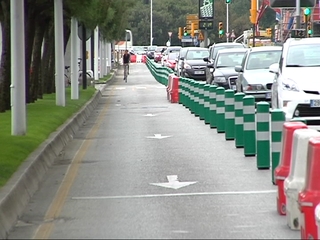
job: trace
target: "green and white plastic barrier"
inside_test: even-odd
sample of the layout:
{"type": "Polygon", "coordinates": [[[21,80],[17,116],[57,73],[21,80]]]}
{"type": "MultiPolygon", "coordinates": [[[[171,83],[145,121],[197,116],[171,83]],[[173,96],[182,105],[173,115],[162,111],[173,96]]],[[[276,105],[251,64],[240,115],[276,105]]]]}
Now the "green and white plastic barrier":
{"type": "Polygon", "coordinates": [[[282,146],[282,137],[283,125],[285,121],[285,114],[282,110],[278,109],[274,109],[272,110],[271,111],[271,175],[272,183],[275,184],[274,172],[275,168],[279,165],[282,146]]]}
{"type": "Polygon", "coordinates": [[[216,115],[216,92],[217,86],[215,85],[210,85],[209,89],[210,91],[209,95],[210,105],[210,128],[216,128],[217,124],[216,115]]]}
{"type": "Polygon", "coordinates": [[[257,153],[256,160],[257,168],[260,169],[269,169],[270,167],[270,117],[269,110],[270,106],[268,102],[261,101],[263,102],[257,102],[257,111],[256,132],[256,139],[257,153]]]}
{"type": "Polygon", "coordinates": [[[235,102],[234,95],[234,90],[230,89],[226,90],[225,91],[225,139],[228,140],[234,140],[235,136],[235,117],[234,106],[235,102]]]}
{"type": "Polygon", "coordinates": [[[235,144],[236,148],[239,148],[244,147],[243,127],[243,99],[245,95],[244,93],[237,93],[234,95],[235,99],[235,144]]]}
{"type": "Polygon", "coordinates": [[[244,126],[243,124],[244,132],[243,136],[244,138],[244,154],[246,157],[249,156],[255,156],[256,154],[256,139],[255,118],[255,98],[252,96],[245,96],[243,99],[243,114],[244,126]]]}
{"type": "Polygon", "coordinates": [[[225,111],[224,107],[225,103],[225,89],[222,87],[218,87],[216,90],[216,112],[217,124],[217,128],[216,128],[218,133],[224,133],[225,131],[225,111]]]}

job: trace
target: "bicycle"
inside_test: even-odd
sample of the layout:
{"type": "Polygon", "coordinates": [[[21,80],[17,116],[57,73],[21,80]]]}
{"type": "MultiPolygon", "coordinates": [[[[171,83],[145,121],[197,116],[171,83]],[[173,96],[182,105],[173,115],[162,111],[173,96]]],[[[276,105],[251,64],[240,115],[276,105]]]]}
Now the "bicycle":
{"type": "MultiPolygon", "coordinates": [[[[69,71],[70,67],[71,66],[65,66],[65,74],[64,72],[65,80],[65,84],[66,86],[70,86],[71,85],[70,70],[69,71]]],[[[82,76],[82,72],[80,65],[81,67],[81,62],[82,58],[78,58],[78,84],[81,84],[82,76]]],[[[87,70],[86,73],[87,78],[91,79],[93,78],[93,74],[92,70],[87,70]]]]}
{"type": "Polygon", "coordinates": [[[127,82],[127,78],[129,74],[129,64],[127,63],[125,64],[124,65],[124,81],[127,82]]]}

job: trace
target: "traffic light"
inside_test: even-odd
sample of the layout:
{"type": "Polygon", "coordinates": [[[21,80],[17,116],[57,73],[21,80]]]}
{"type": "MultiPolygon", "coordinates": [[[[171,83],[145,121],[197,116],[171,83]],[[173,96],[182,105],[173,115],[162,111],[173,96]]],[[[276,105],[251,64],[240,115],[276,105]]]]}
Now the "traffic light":
{"type": "Polygon", "coordinates": [[[272,29],[271,28],[267,28],[266,31],[267,35],[270,36],[272,35],[272,29]]]}
{"type": "Polygon", "coordinates": [[[188,36],[187,27],[184,27],[183,30],[183,34],[184,36],[188,36]]]}
{"type": "Polygon", "coordinates": [[[310,8],[305,8],[304,11],[304,22],[307,24],[310,20],[311,16],[311,12],[310,8]]]}
{"type": "Polygon", "coordinates": [[[309,8],[305,8],[304,11],[304,18],[306,26],[307,37],[308,36],[309,38],[312,34],[312,29],[311,14],[311,9],[309,8]]]}
{"type": "Polygon", "coordinates": [[[221,38],[224,34],[223,26],[223,22],[219,22],[219,38],[221,38]]]}
{"type": "Polygon", "coordinates": [[[191,37],[193,38],[195,35],[195,31],[194,33],[195,29],[194,23],[191,23],[191,37]]]}
{"type": "Polygon", "coordinates": [[[227,4],[230,4],[231,2],[231,0],[225,0],[226,5],[227,4]]]}
{"type": "Polygon", "coordinates": [[[179,27],[178,36],[179,39],[182,39],[182,33],[183,35],[182,31],[182,27],[179,27]]]}
{"type": "Polygon", "coordinates": [[[251,0],[251,5],[250,14],[251,14],[249,18],[251,23],[254,24],[258,23],[257,22],[257,1],[255,0],[251,0]]]}
{"type": "Polygon", "coordinates": [[[250,14],[251,14],[249,18],[251,23],[254,24],[256,24],[257,16],[257,11],[252,9],[250,9],[250,14]]]}
{"type": "Polygon", "coordinates": [[[312,23],[309,21],[307,24],[307,33],[308,37],[312,37],[311,36],[313,32],[312,31],[312,23]]]}

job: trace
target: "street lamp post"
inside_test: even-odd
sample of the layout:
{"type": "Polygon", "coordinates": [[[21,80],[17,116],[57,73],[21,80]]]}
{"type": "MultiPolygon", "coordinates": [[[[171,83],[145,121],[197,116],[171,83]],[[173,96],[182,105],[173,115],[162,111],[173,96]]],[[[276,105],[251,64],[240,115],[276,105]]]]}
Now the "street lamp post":
{"type": "Polygon", "coordinates": [[[152,0],[150,0],[150,46],[154,45],[153,44],[153,16],[152,18],[153,13],[152,15],[153,9],[152,11],[153,5],[152,0]]]}

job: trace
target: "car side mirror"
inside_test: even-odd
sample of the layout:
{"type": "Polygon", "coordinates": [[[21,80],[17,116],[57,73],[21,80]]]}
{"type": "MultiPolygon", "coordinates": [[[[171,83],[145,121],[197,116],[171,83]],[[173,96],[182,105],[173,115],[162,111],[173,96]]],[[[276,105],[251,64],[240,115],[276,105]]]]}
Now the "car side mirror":
{"type": "Polygon", "coordinates": [[[208,62],[209,61],[208,57],[204,57],[203,60],[203,61],[208,62]]]}
{"type": "Polygon", "coordinates": [[[207,67],[210,68],[214,68],[214,64],[208,64],[207,67]]]}
{"type": "Polygon", "coordinates": [[[243,72],[242,66],[238,65],[236,66],[235,67],[235,71],[238,72],[243,72]]]}
{"type": "Polygon", "coordinates": [[[280,73],[279,72],[279,64],[277,63],[275,63],[269,66],[269,72],[276,74],[280,73]]]}

